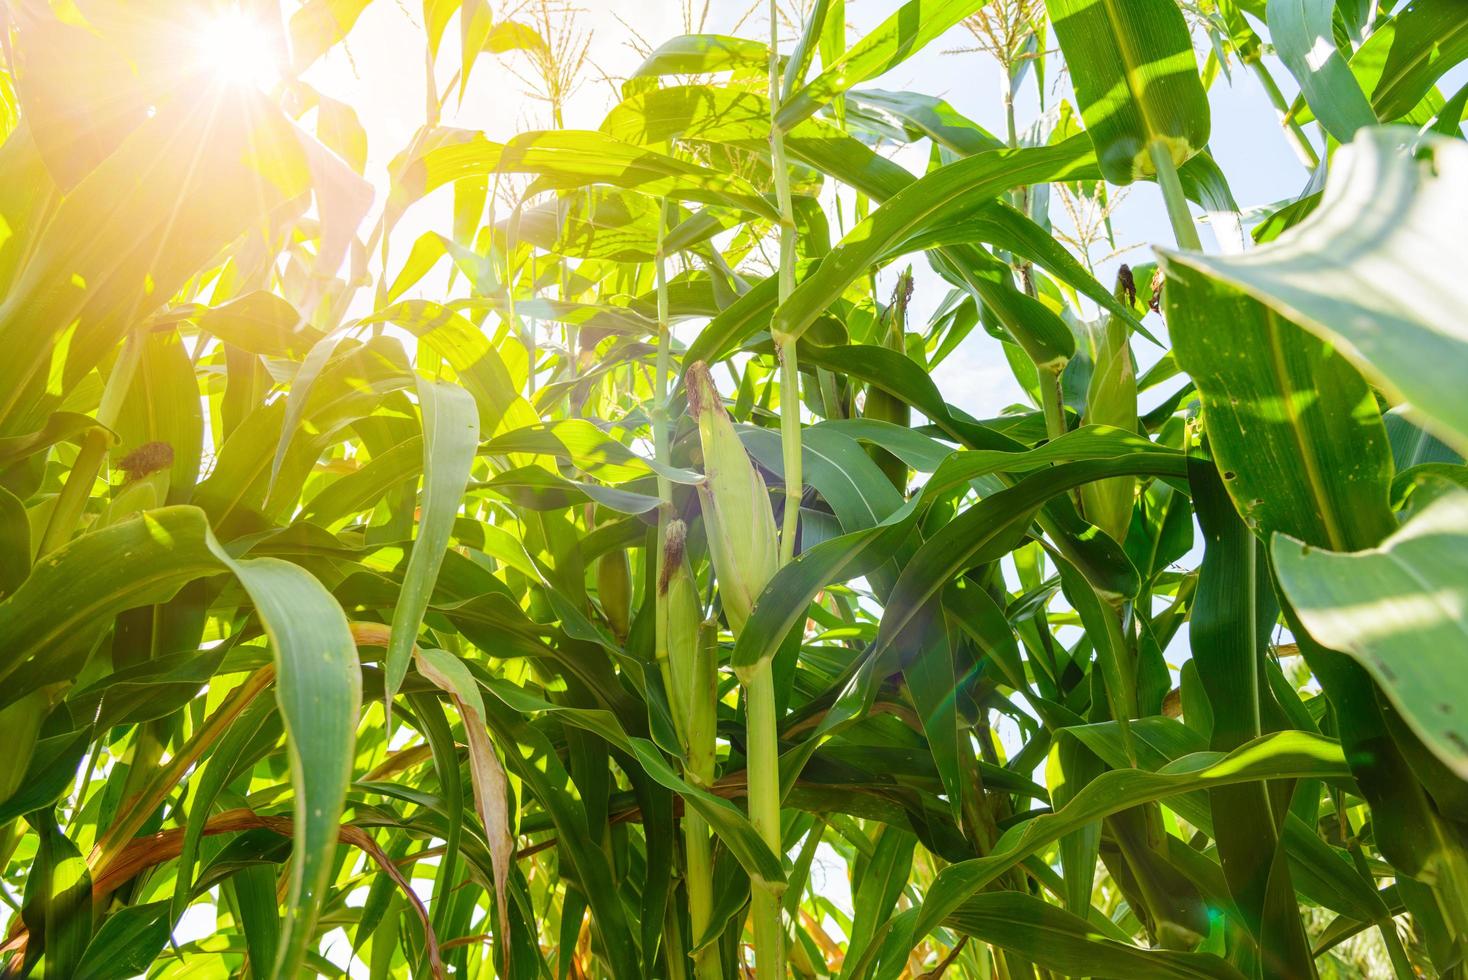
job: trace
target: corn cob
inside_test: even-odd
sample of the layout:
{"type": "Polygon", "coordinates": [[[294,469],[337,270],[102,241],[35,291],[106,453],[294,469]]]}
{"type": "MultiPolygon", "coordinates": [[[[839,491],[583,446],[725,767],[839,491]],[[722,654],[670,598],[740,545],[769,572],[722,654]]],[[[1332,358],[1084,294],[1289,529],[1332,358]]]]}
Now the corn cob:
{"type": "Polygon", "coordinates": [[[698,362],[689,367],[686,380],[689,407],[697,421],[703,453],[705,478],[698,488],[704,523],[722,602],[732,630],[738,635],[751,612],[755,602],[779,566],[778,541],[766,484],[748,456],[718,395],[706,364],[698,362]]]}
{"type": "Polygon", "coordinates": [[[630,566],[625,549],[619,548],[603,554],[598,558],[596,567],[597,593],[601,608],[618,642],[625,641],[630,628],[630,609],[632,596],[630,566]]]}
{"type": "MultiPolygon", "coordinates": [[[[911,266],[900,274],[882,324],[882,345],[905,355],[906,312],[912,293],[913,279],[911,266]]],[[[911,424],[911,409],[907,403],[878,386],[870,385],[867,390],[862,413],[864,418],[888,422],[905,427],[911,424]]],[[[908,466],[900,459],[880,446],[869,446],[868,453],[899,492],[906,493],[909,474],[908,466]]]]}
{"type": "MultiPolygon", "coordinates": [[[[1085,420],[1086,424],[1103,424],[1134,431],[1138,424],[1136,377],[1128,341],[1129,327],[1119,316],[1108,316],[1096,339],[1094,366],[1088,388],[1085,420]]],[[[1119,542],[1123,541],[1129,527],[1133,508],[1136,480],[1132,477],[1117,477],[1084,485],[1079,491],[1086,519],[1119,542]]],[[[1125,264],[1119,270],[1115,291],[1116,299],[1132,304],[1135,297],[1135,286],[1131,270],[1125,264]]]]}
{"type": "Polygon", "coordinates": [[[661,568],[658,581],[659,612],[665,619],[662,625],[663,652],[665,657],[664,680],[675,724],[686,751],[690,717],[690,701],[693,683],[692,677],[702,619],[695,582],[685,555],[686,524],[676,519],[669,522],[665,531],[661,568]]]}
{"type": "MultiPolygon", "coordinates": [[[[666,527],[658,584],[663,677],[684,759],[684,776],[696,785],[710,787],[715,777],[717,684],[714,654],[718,634],[701,620],[696,584],[685,554],[686,524],[675,518],[666,527]]],[[[690,807],[683,816],[690,923],[695,938],[703,935],[711,921],[713,904],[713,859],[709,828],[701,816],[690,807]]],[[[707,947],[694,955],[697,976],[711,980],[719,974],[716,953],[707,947]]]]}

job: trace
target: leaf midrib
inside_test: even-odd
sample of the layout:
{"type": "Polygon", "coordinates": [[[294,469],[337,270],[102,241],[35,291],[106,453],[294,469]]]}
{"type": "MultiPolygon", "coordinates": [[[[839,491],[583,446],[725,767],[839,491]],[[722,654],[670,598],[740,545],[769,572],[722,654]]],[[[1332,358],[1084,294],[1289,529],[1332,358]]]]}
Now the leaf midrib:
{"type": "Polygon", "coordinates": [[[1392,90],[1402,78],[1428,60],[1432,53],[1446,46],[1453,41],[1461,34],[1468,32],[1468,19],[1461,20],[1440,38],[1434,40],[1431,45],[1419,46],[1403,64],[1400,70],[1390,80],[1383,74],[1368,100],[1375,110],[1378,93],[1393,94],[1392,90]]]}
{"type": "Polygon", "coordinates": [[[1161,135],[1161,129],[1152,118],[1150,113],[1136,74],[1140,64],[1138,52],[1133,47],[1130,36],[1122,27],[1115,9],[1116,0],[1100,0],[1105,11],[1112,34],[1122,59],[1123,73],[1128,89],[1138,109],[1147,132],[1149,144],[1161,135]]]}
{"type": "Polygon", "coordinates": [[[1347,550],[1343,531],[1335,511],[1333,499],[1329,496],[1312,442],[1306,438],[1295,400],[1296,391],[1284,362],[1279,330],[1280,318],[1271,308],[1264,307],[1269,340],[1270,366],[1280,393],[1287,421],[1287,428],[1296,444],[1312,494],[1318,506],[1329,548],[1334,551],[1347,550]]]}

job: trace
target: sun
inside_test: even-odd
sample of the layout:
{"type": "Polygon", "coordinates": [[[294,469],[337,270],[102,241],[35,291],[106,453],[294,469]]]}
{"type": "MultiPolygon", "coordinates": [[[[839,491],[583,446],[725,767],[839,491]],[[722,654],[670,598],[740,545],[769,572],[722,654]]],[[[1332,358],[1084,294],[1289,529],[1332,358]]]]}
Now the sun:
{"type": "Polygon", "coordinates": [[[221,79],[233,84],[268,87],[280,78],[281,68],[274,39],[263,25],[238,8],[230,8],[213,17],[198,29],[196,51],[200,64],[221,79]]]}

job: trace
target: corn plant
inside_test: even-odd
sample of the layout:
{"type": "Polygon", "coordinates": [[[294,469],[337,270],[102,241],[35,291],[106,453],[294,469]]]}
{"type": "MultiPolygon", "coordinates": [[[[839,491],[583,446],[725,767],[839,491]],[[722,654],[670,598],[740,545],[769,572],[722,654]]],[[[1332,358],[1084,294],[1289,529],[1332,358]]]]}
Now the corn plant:
{"type": "Polygon", "coordinates": [[[1468,976],[1468,294],[1468,152],[1462,138],[1468,7],[1457,1],[908,0],[879,12],[830,0],[760,8],[761,38],[696,33],[654,47],[595,129],[566,129],[562,113],[599,41],[546,37],[574,8],[430,0],[414,10],[429,68],[423,123],[383,174],[367,172],[366,132],[353,108],[308,83],[311,65],[346,39],[369,0],[219,6],[175,0],[4,0],[0,107],[0,972],[13,977],[880,978],[1468,976]],[[1209,150],[1211,89],[1257,84],[1279,111],[1258,132],[1296,148],[1301,194],[1245,215],[1209,150]],[[999,61],[1006,133],[992,134],[935,96],[877,88],[878,77],[947,35],[956,59],[999,61]],[[482,56],[505,59],[552,108],[553,126],[501,141],[441,122],[482,56]],[[1173,237],[1100,282],[1091,250],[1127,185],[1156,183],[1173,237]],[[991,419],[965,412],[934,383],[934,369],[965,344],[1002,356],[1024,401],[991,419]],[[263,81],[181,54],[223,22],[228,50],[258,39],[279,70],[263,81]],[[452,196],[452,228],[404,235],[434,193],[452,196]],[[1198,213],[1246,241],[1198,234],[1198,213]],[[1030,90],[1048,110],[1021,121],[1030,90]]]}

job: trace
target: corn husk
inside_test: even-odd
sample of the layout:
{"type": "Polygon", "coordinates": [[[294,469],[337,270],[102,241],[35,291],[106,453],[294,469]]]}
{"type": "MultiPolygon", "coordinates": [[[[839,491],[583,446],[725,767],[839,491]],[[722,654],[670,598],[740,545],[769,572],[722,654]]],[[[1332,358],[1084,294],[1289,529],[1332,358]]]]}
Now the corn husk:
{"type": "Polygon", "coordinates": [[[599,556],[596,566],[597,595],[602,611],[616,638],[620,643],[626,640],[630,627],[630,612],[632,593],[630,566],[626,550],[619,548],[599,556]]]}
{"type": "MultiPolygon", "coordinates": [[[[1089,424],[1105,424],[1132,431],[1138,427],[1137,385],[1132,353],[1128,343],[1130,328],[1120,317],[1110,315],[1094,329],[1094,365],[1088,388],[1085,422],[1089,424]]],[[[1123,541],[1130,525],[1137,481],[1132,477],[1117,477],[1084,485],[1079,492],[1086,519],[1119,542],[1123,541]]],[[[1132,274],[1126,265],[1119,271],[1115,294],[1123,302],[1132,302],[1136,294],[1132,274]]]]}
{"type": "Polygon", "coordinates": [[[658,583],[660,601],[659,614],[663,617],[666,659],[664,679],[675,724],[686,751],[691,719],[695,669],[702,619],[696,584],[685,553],[686,525],[680,520],[669,521],[665,531],[661,570],[658,583]]]}
{"type": "MultiPolygon", "coordinates": [[[[889,349],[905,354],[907,308],[911,298],[913,283],[911,266],[900,274],[884,319],[881,343],[889,349]]],[[[908,427],[911,423],[911,409],[908,403],[876,385],[869,385],[862,408],[862,417],[908,427]]],[[[906,494],[910,472],[905,462],[880,446],[867,446],[867,452],[899,492],[906,494]]]]}
{"type": "Polygon", "coordinates": [[[723,607],[734,632],[739,634],[752,611],[755,601],[778,569],[778,539],[767,487],[743,446],[715,388],[706,365],[699,361],[690,367],[687,374],[688,407],[697,420],[703,453],[705,480],[698,486],[706,533],[723,607]]]}

